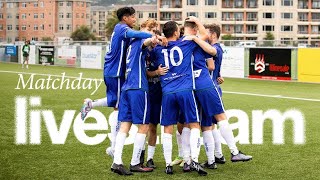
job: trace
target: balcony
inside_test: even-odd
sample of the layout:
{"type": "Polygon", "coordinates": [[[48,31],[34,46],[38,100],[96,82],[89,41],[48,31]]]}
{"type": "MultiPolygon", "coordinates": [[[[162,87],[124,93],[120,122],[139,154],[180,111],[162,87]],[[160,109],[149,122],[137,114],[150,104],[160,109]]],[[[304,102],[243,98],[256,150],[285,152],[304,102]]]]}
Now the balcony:
{"type": "Polygon", "coordinates": [[[257,31],[251,30],[253,31],[247,31],[247,34],[257,34],[257,31]]]}
{"type": "Polygon", "coordinates": [[[258,7],[258,3],[257,0],[250,0],[252,1],[248,1],[247,4],[247,8],[257,8],[258,7]]]}
{"type": "Polygon", "coordinates": [[[313,0],[312,3],[312,9],[320,9],[320,0],[313,0]]]}
{"type": "Polygon", "coordinates": [[[298,2],[298,9],[308,9],[308,0],[301,0],[299,1],[298,2]]]}
{"type": "Polygon", "coordinates": [[[258,21],[258,18],[252,18],[248,17],[246,21],[258,21]]]}

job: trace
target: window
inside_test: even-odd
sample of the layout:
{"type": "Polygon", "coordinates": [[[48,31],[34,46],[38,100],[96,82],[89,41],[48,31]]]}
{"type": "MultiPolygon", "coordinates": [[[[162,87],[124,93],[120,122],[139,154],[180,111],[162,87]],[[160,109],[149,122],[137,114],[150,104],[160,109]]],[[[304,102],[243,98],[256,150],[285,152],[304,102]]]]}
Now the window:
{"type": "Polygon", "coordinates": [[[72,18],[72,14],[71,13],[67,13],[66,16],[66,18],[72,18]]]}
{"type": "Polygon", "coordinates": [[[21,29],[22,31],[26,31],[26,25],[22,25],[21,29]]]}
{"type": "Polygon", "coordinates": [[[38,7],[38,2],[34,2],[34,7],[38,7]]]}
{"type": "Polygon", "coordinates": [[[282,0],[281,3],[282,6],[293,6],[293,0],[282,0]]]}
{"type": "Polygon", "coordinates": [[[149,16],[147,17],[155,19],[157,18],[157,13],[149,13],[149,16]]]}
{"type": "Polygon", "coordinates": [[[63,13],[59,13],[59,18],[64,18],[64,14],[63,13]]]}
{"type": "Polygon", "coordinates": [[[293,14],[291,13],[281,13],[282,19],[292,19],[293,14]]]}
{"type": "Polygon", "coordinates": [[[31,40],[34,41],[38,41],[38,37],[32,37],[31,40]]]}
{"type": "Polygon", "coordinates": [[[217,5],[217,0],[205,0],[205,5],[217,5]]]}
{"type": "Polygon", "coordinates": [[[247,7],[250,8],[257,8],[257,4],[258,4],[257,0],[248,0],[247,3],[247,7]]]}
{"type": "Polygon", "coordinates": [[[67,4],[68,7],[72,6],[72,2],[68,1],[67,4]]]}
{"type": "Polygon", "coordinates": [[[82,12],[81,18],[85,18],[84,12],[83,14],[82,12]]]}
{"type": "Polygon", "coordinates": [[[252,34],[257,33],[257,25],[247,25],[247,32],[248,34],[252,34]]]}
{"type": "Polygon", "coordinates": [[[317,34],[319,34],[320,30],[320,26],[318,25],[313,25],[311,26],[312,32],[312,33],[317,34]]]}
{"type": "Polygon", "coordinates": [[[0,8],[3,8],[4,7],[4,3],[2,2],[0,2],[0,8]]]}
{"type": "Polygon", "coordinates": [[[79,18],[80,17],[78,12],[77,14],[76,12],[76,18],[79,18]]]}
{"type": "Polygon", "coordinates": [[[9,12],[7,15],[7,19],[11,19],[12,17],[12,16],[9,12]]]}
{"type": "Polygon", "coordinates": [[[263,27],[263,31],[274,31],[274,26],[272,25],[264,25],[263,27]]]}
{"type": "Polygon", "coordinates": [[[10,37],[8,37],[7,40],[8,43],[11,43],[12,42],[12,38],[10,37]]]}
{"type": "Polygon", "coordinates": [[[282,26],[281,27],[281,31],[292,31],[293,30],[293,26],[288,25],[284,25],[282,26]]]}
{"type": "Polygon", "coordinates": [[[3,24],[0,24],[0,31],[4,30],[3,29],[3,24]]]}
{"type": "Polygon", "coordinates": [[[66,29],[66,30],[71,31],[72,27],[71,28],[71,24],[67,24],[66,29]]]}
{"type": "Polygon", "coordinates": [[[81,7],[84,7],[84,2],[81,2],[81,7]]]}
{"type": "Polygon", "coordinates": [[[37,19],[38,18],[38,14],[36,13],[34,13],[34,18],[37,19]]]}
{"type": "Polygon", "coordinates": [[[7,2],[7,8],[13,8],[14,7],[14,3],[7,2]]]}
{"type": "Polygon", "coordinates": [[[231,31],[231,29],[230,25],[223,25],[223,27],[224,31],[229,32],[231,31]]]}
{"type": "Polygon", "coordinates": [[[216,12],[205,12],[205,18],[216,18],[217,16],[216,12]]]}
{"type": "Polygon", "coordinates": [[[234,17],[236,21],[243,21],[243,13],[234,13],[234,17]]]}
{"type": "Polygon", "coordinates": [[[300,13],[299,11],[298,15],[299,17],[299,21],[308,21],[308,13],[300,13]]]}
{"type": "Polygon", "coordinates": [[[93,16],[96,16],[96,12],[93,12],[93,16]]]}
{"type": "Polygon", "coordinates": [[[21,18],[24,19],[26,19],[27,15],[26,17],[26,14],[21,14],[21,18]]]}
{"type": "Polygon", "coordinates": [[[187,5],[198,5],[198,0],[187,0],[187,5]]]}
{"type": "Polygon", "coordinates": [[[161,13],[161,20],[171,20],[171,13],[167,12],[163,12],[165,13],[161,13]]]}
{"type": "Polygon", "coordinates": [[[44,7],[44,2],[40,2],[40,7],[44,7]]]}
{"type": "Polygon", "coordinates": [[[38,27],[40,27],[40,30],[44,30],[44,24],[42,24],[38,27]]]}
{"type": "Polygon", "coordinates": [[[63,28],[63,24],[59,24],[59,31],[63,31],[64,27],[63,28]]]}
{"type": "Polygon", "coordinates": [[[90,15],[88,14],[86,14],[86,19],[89,19],[90,17],[90,15]]]}
{"type": "Polygon", "coordinates": [[[234,7],[239,8],[243,8],[243,1],[241,0],[235,0],[234,3],[234,7]]]}
{"type": "Polygon", "coordinates": [[[228,21],[232,20],[231,17],[231,13],[227,12],[223,12],[222,15],[222,20],[224,21],[228,21]]]}
{"type": "Polygon", "coordinates": [[[12,25],[7,25],[7,30],[10,31],[12,30],[12,25]]]}
{"type": "Polygon", "coordinates": [[[189,16],[193,16],[198,17],[198,12],[187,12],[187,18],[189,16]]]}
{"type": "Polygon", "coordinates": [[[63,2],[59,2],[59,6],[63,6],[64,3],[63,2]]]}
{"type": "Polygon", "coordinates": [[[143,18],[143,13],[142,12],[138,12],[138,18],[143,18]]]}
{"type": "Polygon", "coordinates": [[[16,15],[16,19],[19,19],[19,16],[21,15],[17,14],[16,15]]]}
{"type": "Polygon", "coordinates": [[[312,13],[312,21],[315,21],[319,22],[320,20],[320,13],[312,13]]]}
{"type": "Polygon", "coordinates": [[[41,19],[45,18],[44,17],[44,13],[41,13],[40,16],[41,19]]]}
{"type": "Polygon", "coordinates": [[[267,13],[263,13],[263,18],[267,19],[271,19],[274,18],[274,13],[268,12],[267,13]]]}
{"type": "Polygon", "coordinates": [[[88,1],[86,4],[86,7],[90,7],[90,3],[88,1]]]}
{"type": "Polygon", "coordinates": [[[22,7],[27,7],[27,3],[24,2],[20,5],[22,5],[22,7]]]}
{"type": "Polygon", "coordinates": [[[3,19],[3,15],[4,14],[0,13],[0,19],[3,19]]]}
{"type": "Polygon", "coordinates": [[[38,29],[38,25],[34,25],[34,30],[37,31],[38,29]]]}
{"type": "Polygon", "coordinates": [[[247,21],[257,21],[258,20],[257,17],[257,13],[253,12],[248,12],[247,15],[247,21]]]}
{"type": "Polygon", "coordinates": [[[16,30],[19,31],[19,25],[16,25],[16,30]]]}
{"type": "Polygon", "coordinates": [[[313,0],[312,5],[312,9],[320,9],[320,0],[313,0]]]}
{"type": "Polygon", "coordinates": [[[298,34],[307,34],[308,32],[308,25],[298,25],[298,34]]]}
{"type": "Polygon", "coordinates": [[[263,0],[263,6],[274,6],[274,0],[263,0]]]}

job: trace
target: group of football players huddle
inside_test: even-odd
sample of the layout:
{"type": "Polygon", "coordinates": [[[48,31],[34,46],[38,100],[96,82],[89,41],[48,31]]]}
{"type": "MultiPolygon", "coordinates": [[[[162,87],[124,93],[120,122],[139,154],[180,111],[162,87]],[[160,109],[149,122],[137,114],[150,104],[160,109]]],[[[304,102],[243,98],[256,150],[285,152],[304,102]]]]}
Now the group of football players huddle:
{"type": "Polygon", "coordinates": [[[220,70],[223,51],[218,41],[220,34],[220,27],[215,24],[204,25],[195,17],[187,17],[182,28],[174,21],[167,21],[162,28],[163,37],[157,29],[159,25],[156,20],[150,19],[140,24],[140,31],[136,31],[131,28],[136,24],[135,11],[132,7],[124,7],[117,10],[117,16],[120,22],[115,26],[111,39],[109,49],[105,57],[104,72],[104,79],[107,89],[107,97],[97,100],[85,99],[81,110],[82,120],[91,109],[100,106],[114,107],[114,111],[109,115],[109,122],[111,126],[111,146],[105,151],[113,158],[112,171],[121,175],[131,175],[135,172],[151,172],[156,167],[153,160],[157,135],[157,125],[159,124],[164,127],[164,133],[162,138],[163,153],[166,164],[165,174],[173,174],[173,165],[180,164],[185,172],[196,171],[201,175],[207,175],[205,168],[216,169],[217,163],[224,164],[225,160],[221,148],[221,135],[226,142],[231,152],[231,162],[250,161],[253,157],[238,151],[232,130],[229,125],[222,100],[222,92],[219,85],[225,80],[220,76],[220,70]],[[138,131],[135,138],[132,157],[129,170],[123,166],[122,155],[125,140],[132,124],[138,124],[138,131]],[[174,131],[174,125],[178,125],[176,133],[179,156],[172,162],[172,135],[174,131]],[[200,150],[200,131],[202,131],[203,143],[208,160],[201,165],[198,161],[200,150]],[[148,136],[147,162],[144,166],[145,147],[147,134],[148,136]]]}

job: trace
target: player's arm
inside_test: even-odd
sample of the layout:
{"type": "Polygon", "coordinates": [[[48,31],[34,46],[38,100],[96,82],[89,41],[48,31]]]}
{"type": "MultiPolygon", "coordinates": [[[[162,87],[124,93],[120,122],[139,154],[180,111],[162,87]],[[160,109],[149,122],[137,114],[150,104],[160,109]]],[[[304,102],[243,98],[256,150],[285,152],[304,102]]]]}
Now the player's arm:
{"type": "Polygon", "coordinates": [[[222,76],[221,78],[221,73],[219,72],[217,80],[218,83],[221,84],[224,82],[224,78],[222,76]]]}
{"type": "Polygon", "coordinates": [[[215,56],[217,54],[217,50],[209,44],[203,40],[199,38],[196,36],[190,36],[192,37],[188,37],[190,38],[195,42],[207,53],[213,56],[215,56]]]}
{"type": "Polygon", "coordinates": [[[150,33],[145,32],[137,31],[130,29],[128,29],[125,33],[125,38],[135,38],[144,39],[151,38],[152,36],[152,34],[150,33]]]}
{"type": "Polygon", "coordinates": [[[208,38],[208,33],[204,26],[203,25],[198,18],[197,18],[193,16],[189,16],[186,20],[187,21],[196,23],[197,26],[199,31],[200,37],[203,40],[207,40],[208,38]]]}
{"type": "Polygon", "coordinates": [[[166,67],[160,67],[162,66],[161,63],[158,67],[158,69],[154,71],[151,71],[147,70],[147,76],[150,78],[160,76],[167,74],[168,70],[168,68],[166,67]]]}
{"type": "Polygon", "coordinates": [[[215,66],[213,58],[210,58],[206,59],[206,61],[207,67],[209,71],[213,71],[215,68],[215,66]]]}

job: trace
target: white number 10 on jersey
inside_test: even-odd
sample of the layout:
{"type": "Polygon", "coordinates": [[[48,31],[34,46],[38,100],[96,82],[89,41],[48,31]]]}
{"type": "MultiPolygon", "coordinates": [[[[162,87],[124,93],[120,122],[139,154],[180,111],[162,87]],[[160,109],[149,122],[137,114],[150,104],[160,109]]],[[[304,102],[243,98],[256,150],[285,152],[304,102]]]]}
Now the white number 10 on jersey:
{"type": "Polygon", "coordinates": [[[170,68],[169,60],[170,58],[170,62],[172,66],[177,66],[181,65],[183,59],[183,55],[182,50],[178,47],[177,46],[173,47],[170,51],[170,57],[167,56],[169,56],[168,54],[168,50],[166,49],[162,49],[162,53],[164,54],[165,66],[169,68],[170,68]],[[174,51],[178,51],[177,52],[179,56],[179,61],[177,62],[175,62],[174,57],[174,51]]]}

